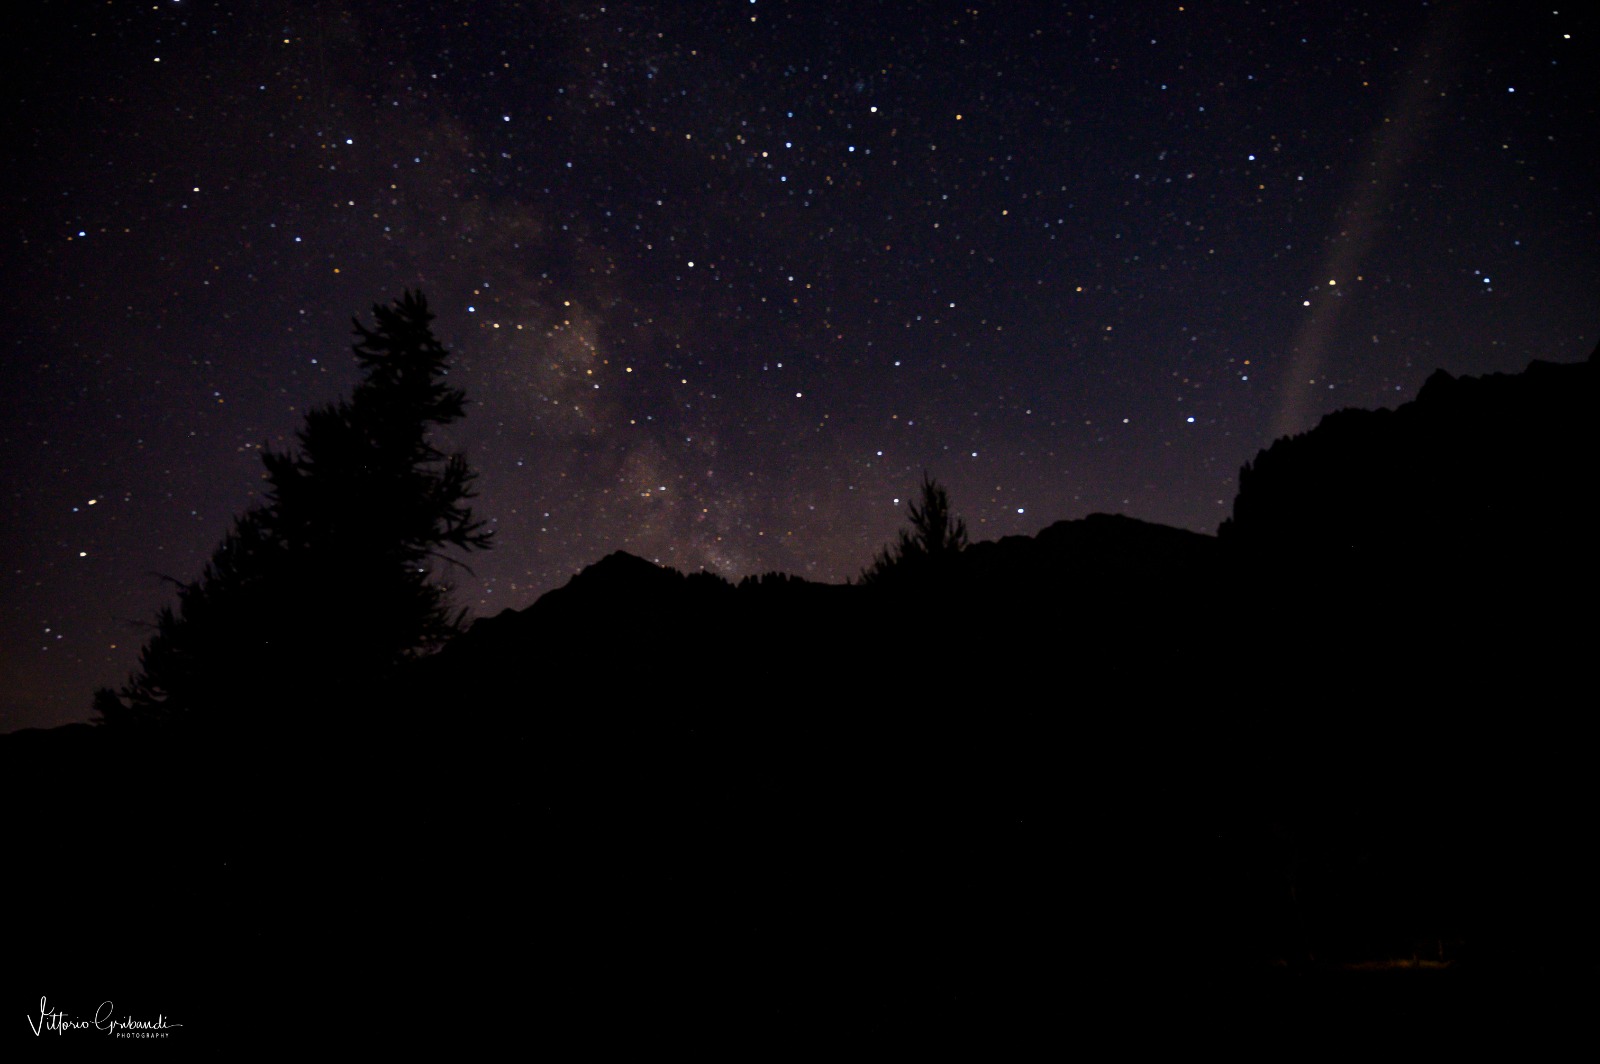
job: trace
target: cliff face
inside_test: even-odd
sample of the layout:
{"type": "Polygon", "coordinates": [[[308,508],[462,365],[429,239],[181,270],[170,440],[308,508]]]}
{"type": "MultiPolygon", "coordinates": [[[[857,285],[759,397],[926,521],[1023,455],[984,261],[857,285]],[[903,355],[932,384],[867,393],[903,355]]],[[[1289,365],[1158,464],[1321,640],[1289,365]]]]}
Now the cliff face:
{"type": "Polygon", "coordinates": [[[1233,515],[1218,532],[1224,542],[1244,550],[1345,562],[1446,566],[1538,565],[1558,557],[1567,565],[1592,554],[1596,486],[1595,471],[1600,452],[1600,361],[1593,355],[1587,362],[1561,365],[1536,361],[1522,374],[1458,378],[1436,371],[1415,399],[1392,411],[1344,410],[1328,416],[1311,432],[1277,441],[1242,469],[1233,515]]]}

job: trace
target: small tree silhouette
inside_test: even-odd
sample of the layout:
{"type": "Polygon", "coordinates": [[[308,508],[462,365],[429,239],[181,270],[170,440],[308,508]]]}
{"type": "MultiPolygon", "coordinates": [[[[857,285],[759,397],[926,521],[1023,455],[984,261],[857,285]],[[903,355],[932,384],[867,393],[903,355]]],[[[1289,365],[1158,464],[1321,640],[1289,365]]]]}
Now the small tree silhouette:
{"type": "Polygon", "coordinates": [[[464,416],[465,394],[445,383],[448,354],[430,330],[433,318],[421,293],[407,292],[391,306],[375,305],[372,329],[356,321],[354,351],[364,375],[349,399],[311,411],[299,435],[299,453],[266,452],[267,503],[240,515],[197,581],[179,584],[177,606],[162,608],[136,673],[120,691],[101,689],[94,700],[101,722],[109,724],[152,722],[227,711],[275,711],[285,704],[354,694],[405,658],[434,649],[458,630],[465,614],[451,614],[447,586],[431,582],[431,566],[451,548],[464,552],[489,547],[490,536],[468,507],[474,475],[461,455],[445,455],[429,442],[429,430],[464,416]]]}
{"type": "Polygon", "coordinates": [[[862,584],[871,584],[893,579],[944,561],[959,553],[968,545],[964,521],[953,517],[947,491],[924,472],[921,490],[921,506],[914,502],[907,508],[911,528],[899,531],[896,542],[884,546],[861,575],[862,584]]]}

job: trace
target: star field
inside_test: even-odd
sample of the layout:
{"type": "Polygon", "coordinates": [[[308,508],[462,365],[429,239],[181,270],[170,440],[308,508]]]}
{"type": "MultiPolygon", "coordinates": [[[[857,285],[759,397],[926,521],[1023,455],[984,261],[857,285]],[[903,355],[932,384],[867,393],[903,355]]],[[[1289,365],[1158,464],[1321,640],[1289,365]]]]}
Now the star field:
{"type": "Polygon", "coordinates": [[[261,491],[260,448],[290,446],[307,409],[347,393],[355,380],[348,319],[412,286],[426,291],[472,407],[447,442],[468,452],[498,545],[454,575],[458,602],[480,615],[525,605],[613,549],[733,577],[776,569],[831,582],[853,577],[896,528],[924,469],[945,484],[976,540],[1105,510],[1211,533],[1229,512],[1238,468],[1263,446],[1339,407],[1397,405],[1436,368],[1474,375],[1584,357],[1595,344],[1600,281],[1594,19],[1574,7],[1516,5],[753,3],[112,3],[37,3],[11,18],[18,56],[6,119],[6,416],[0,423],[2,729],[87,719],[93,688],[123,680],[173,579],[193,579],[230,523],[261,491]]]}

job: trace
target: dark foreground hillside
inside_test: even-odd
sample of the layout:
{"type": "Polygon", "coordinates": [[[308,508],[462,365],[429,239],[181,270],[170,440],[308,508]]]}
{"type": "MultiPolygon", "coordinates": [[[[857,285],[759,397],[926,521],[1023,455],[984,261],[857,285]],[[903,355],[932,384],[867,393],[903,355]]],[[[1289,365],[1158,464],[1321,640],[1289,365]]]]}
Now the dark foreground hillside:
{"type": "Polygon", "coordinates": [[[1216,539],[1102,514],[967,550],[951,561],[875,586],[822,586],[776,575],[735,585],[613,554],[525,610],[488,619],[393,685],[352,703],[308,691],[278,719],[143,734],[81,727],[0,739],[0,772],[22,845],[5,891],[18,994],[126,998],[131,1008],[188,1016],[194,1039],[313,1029],[360,1041],[460,1040],[510,1030],[533,1046],[580,1034],[591,1043],[784,1045],[803,1038],[1056,1040],[1205,1002],[1229,1017],[1261,987],[1397,966],[1435,988],[1504,977],[1592,978],[1597,941],[1590,856],[1597,796],[1588,752],[1595,573],[1591,550],[1596,362],[1500,378],[1432,382],[1417,401],[1393,412],[1344,413],[1263,453],[1245,474],[1234,518],[1216,539]]]}

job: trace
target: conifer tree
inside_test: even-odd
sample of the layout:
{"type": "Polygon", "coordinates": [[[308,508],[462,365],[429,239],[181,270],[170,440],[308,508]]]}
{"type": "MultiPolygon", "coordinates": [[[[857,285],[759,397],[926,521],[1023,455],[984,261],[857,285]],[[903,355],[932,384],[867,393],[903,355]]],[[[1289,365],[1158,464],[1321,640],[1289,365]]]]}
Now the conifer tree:
{"type": "Polygon", "coordinates": [[[908,505],[909,528],[900,530],[897,541],[882,548],[870,566],[862,572],[862,584],[872,584],[900,578],[951,558],[967,547],[967,534],[964,521],[953,516],[947,491],[924,472],[921,490],[921,506],[914,502],[908,505]]]}
{"type": "Polygon", "coordinates": [[[247,721],[252,715],[290,708],[285,702],[328,701],[356,696],[403,660],[435,649],[459,629],[464,615],[451,613],[447,586],[433,580],[436,564],[490,545],[490,534],[470,509],[474,476],[462,455],[445,455],[431,442],[430,431],[464,417],[465,395],[446,382],[448,353],[433,334],[425,297],[408,291],[391,306],[376,305],[372,328],[356,320],[354,352],[364,375],[350,398],[309,412],[295,452],[265,452],[267,502],[240,515],[197,581],[179,584],[176,605],[162,608],[136,673],[120,691],[98,691],[94,705],[103,723],[142,723],[193,717],[247,721]]]}

